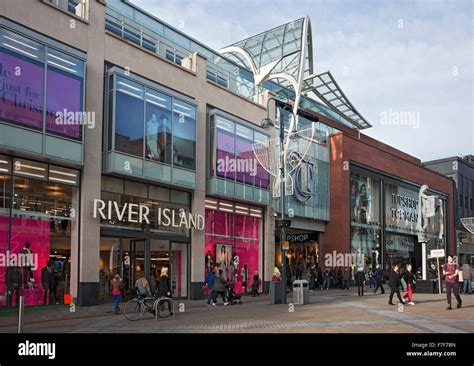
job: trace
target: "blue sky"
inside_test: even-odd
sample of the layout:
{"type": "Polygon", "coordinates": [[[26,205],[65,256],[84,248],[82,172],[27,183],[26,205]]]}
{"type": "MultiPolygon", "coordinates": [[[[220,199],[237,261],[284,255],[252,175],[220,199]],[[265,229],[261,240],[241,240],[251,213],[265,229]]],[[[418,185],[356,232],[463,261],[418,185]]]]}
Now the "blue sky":
{"type": "Polygon", "coordinates": [[[183,1],[133,0],[132,2],[173,26],[215,49],[222,47],[292,20],[309,15],[312,23],[314,66],[315,72],[330,70],[340,86],[357,109],[374,127],[363,132],[423,160],[428,160],[461,154],[474,154],[474,41],[473,0],[439,1],[381,1],[333,0],[249,1],[205,0],[183,1]],[[408,112],[412,116],[409,124],[397,123],[396,117],[408,112]]]}

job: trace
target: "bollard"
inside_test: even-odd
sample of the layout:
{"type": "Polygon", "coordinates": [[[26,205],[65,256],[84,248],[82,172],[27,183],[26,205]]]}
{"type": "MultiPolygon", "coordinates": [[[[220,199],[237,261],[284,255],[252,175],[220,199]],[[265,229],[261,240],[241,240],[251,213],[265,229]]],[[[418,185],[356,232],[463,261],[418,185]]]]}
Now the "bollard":
{"type": "Polygon", "coordinates": [[[19,306],[18,325],[18,334],[22,333],[23,329],[23,324],[24,306],[24,296],[20,296],[19,301],[19,306]]]}

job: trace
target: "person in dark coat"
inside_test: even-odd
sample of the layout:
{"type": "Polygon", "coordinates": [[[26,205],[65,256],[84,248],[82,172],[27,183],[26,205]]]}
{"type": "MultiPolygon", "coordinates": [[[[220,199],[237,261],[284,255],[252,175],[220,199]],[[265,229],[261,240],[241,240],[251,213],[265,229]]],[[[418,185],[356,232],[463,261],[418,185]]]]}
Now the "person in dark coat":
{"type": "Polygon", "coordinates": [[[391,305],[395,305],[393,302],[393,295],[396,293],[400,303],[405,305],[405,303],[400,294],[401,280],[401,278],[398,265],[392,265],[392,270],[389,277],[389,281],[388,284],[391,290],[391,291],[388,304],[391,305]]]}
{"type": "Polygon", "coordinates": [[[156,289],[156,297],[172,297],[172,293],[171,284],[170,280],[168,276],[168,268],[166,267],[162,267],[161,272],[160,278],[156,289]]]}
{"type": "Polygon", "coordinates": [[[431,288],[433,294],[437,293],[438,289],[438,271],[436,265],[433,263],[431,263],[431,265],[429,269],[430,279],[432,285],[431,288]]]}
{"type": "Polygon", "coordinates": [[[359,267],[358,270],[355,275],[355,280],[358,287],[358,296],[364,296],[365,275],[365,274],[363,270],[363,267],[359,267]]]}
{"type": "Polygon", "coordinates": [[[261,282],[258,273],[258,271],[255,271],[255,273],[253,277],[252,292],[252,297],[259,296],[259,289],[261,282]]]}
{"type": "Polygon", "coordinates": [[[376,293],[379,288],[381,289],[381,293],[384,294],[385,292],[385,291],[383,287],[383,271],[380,267],[380,264],[377,264],[376,269],[374,273],[374,277],[376,284],[376,289],[375,287],[374,293],[376,293]]]}
{"type": "Polygon", "coordinates": [[[42,268],[41,273],[41,280],[43,288],[43,302],[45,306],[47,303],[48,291],[49,293],[49,304],[53,304],[53,296],[56,285],[55,280],[54,272],[50,261],[47,261],[46,266],[47,267],[42,268]]]}
{"type": "MultiPolygon", "coordinates": [[[[162,297],[172,298],[172,293],[171,282],[168,276],[168,267],[161,267],[161,273],[160,277],[155,294],[156,298],[162,297]]],[[[165,303],[168,311],[172,317],[173,313],[172,308],[172,304],[170,300],[166,300],[161,303],[162,311],[164,311],[165,303]]]]}

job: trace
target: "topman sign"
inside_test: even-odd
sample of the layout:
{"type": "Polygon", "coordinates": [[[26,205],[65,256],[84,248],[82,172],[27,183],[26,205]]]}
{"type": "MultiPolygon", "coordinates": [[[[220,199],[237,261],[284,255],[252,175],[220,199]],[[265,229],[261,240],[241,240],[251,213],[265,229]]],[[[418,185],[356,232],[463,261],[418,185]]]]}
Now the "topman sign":
{"type": "MultiPolygon", "coordinates": [[[[121,206],[115,201],[105,201],[98,199],[94,199],[93,216],[95,218],[99,217],[105,220],[118,220],[119,222],[138,223],[144,223],[150,225],[150,206],[143,204],[138,204],[126,203],[121,206]]],[[[204,230],[204,218],[202,215],[187,213],[183,210],[177,211],[173,209],[159,207],[156,211],[157,215],[156,218],[158,226],[182,228],[204,230]]]]}

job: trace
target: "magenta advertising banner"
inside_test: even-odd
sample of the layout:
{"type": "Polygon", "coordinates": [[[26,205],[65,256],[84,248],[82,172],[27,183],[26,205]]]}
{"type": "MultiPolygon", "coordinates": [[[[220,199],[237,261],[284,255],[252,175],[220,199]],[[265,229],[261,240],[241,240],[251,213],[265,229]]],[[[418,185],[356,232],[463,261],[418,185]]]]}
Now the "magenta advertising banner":
{"type": "Polygon", "coordinates": [[[0,118],[30,127],[42,130],[43,97],[44,75],[44,67],[25,60],[21,58],[14,57],[7,53],[0,52],[0,74],[1,78],[0,85],[0,118]]]}

